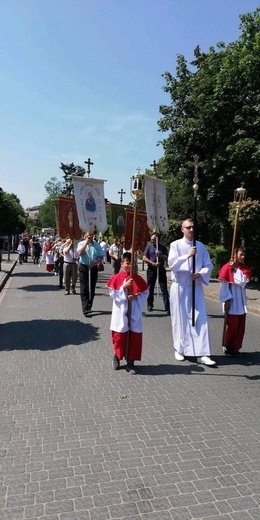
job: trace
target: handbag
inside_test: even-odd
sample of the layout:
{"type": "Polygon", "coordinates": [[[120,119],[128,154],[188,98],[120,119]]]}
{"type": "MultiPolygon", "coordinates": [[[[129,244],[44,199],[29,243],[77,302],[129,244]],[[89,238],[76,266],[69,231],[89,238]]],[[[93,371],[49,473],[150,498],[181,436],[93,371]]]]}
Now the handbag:
{"type": "Polygon", "coordinates": [[[104,266],[102,262],[100,262],[97,267],[97,269],[99,272],[104,271],[104,266]]]}

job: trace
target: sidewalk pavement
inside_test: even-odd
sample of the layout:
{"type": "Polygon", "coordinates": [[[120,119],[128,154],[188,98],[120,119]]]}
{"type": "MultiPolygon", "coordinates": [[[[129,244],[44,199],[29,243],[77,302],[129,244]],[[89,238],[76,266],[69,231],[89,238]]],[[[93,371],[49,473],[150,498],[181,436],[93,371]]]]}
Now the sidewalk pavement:
{"type": "Polygon", "coordinates": [[[0,276],[0,291],[3,289],[13,270],[18,260],[18,254],[16,251],[15,253],[11,252],[10,255],[10,260],[8,260],[8,254],[6,251],[2,252],[2,258],[0,276]]]}
{"type": "MultiPolygon", "coordinates": [[[[4,287],[14,268],[18,260],[18,253],[10,253],[10,260],[8,260],[8,255],[5,251],[2,256],[2,261],[0,275],[0,292],[4,287]]],[[[247,298],[248,312],[255,314],[260,315],[260,286],[256,284],[250,284],[247,288],[247,298]]],[[[211,279],[209,286],[204,286],[204,291],[205,297],[215,301],[219,301],[219,283],[217,279],[211,279]]],[[[138,266],[138,273],[146,279],[146,269],[142,269],[143,265],[143,261],[139,261],[138,266]]],[[[167,276],[168,282],[170,285],[170,271],[171,270],[167,269],[167,276]]],[[[31,260],[29,257],[29,263],[31,260]]]]}

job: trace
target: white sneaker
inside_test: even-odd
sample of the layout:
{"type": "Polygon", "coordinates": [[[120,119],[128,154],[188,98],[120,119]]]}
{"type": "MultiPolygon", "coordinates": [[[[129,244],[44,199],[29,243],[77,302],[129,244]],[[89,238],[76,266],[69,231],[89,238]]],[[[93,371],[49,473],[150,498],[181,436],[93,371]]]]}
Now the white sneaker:
{"type": "Polygon", "coordinates": [[[184,361],[185,358],[183,354],[179,353],[176,349],[175,351],[175,359],[178,361],[184,361]]]}
{"type": "Polygon", "coordinates": [[[211,358],[207,356],[203,356],[201,357],[197,357],[197,362],[203,364],[207,365],[208,366],[212,366],[216,364],[216,362],[211,359],[211,358]]]}

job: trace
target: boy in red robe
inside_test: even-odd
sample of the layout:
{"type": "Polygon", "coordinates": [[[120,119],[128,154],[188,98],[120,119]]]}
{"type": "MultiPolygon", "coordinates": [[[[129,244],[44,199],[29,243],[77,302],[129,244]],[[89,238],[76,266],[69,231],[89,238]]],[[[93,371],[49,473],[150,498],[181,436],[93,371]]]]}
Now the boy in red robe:
{"type": "Polygon", "coordinates": [[[235,247],[234,255],[234,259],[222,266],[219,273],[220,287],[220,302],[224,303],[224,308],[226,315],[226,322],[227,326],[224,339],[224,353],[229,356],[239,356],[243,354],[240,351],[244,337],[247,308],[245,285],[250,281],[251,275],[251,269],[244,264],[246,249],[242,246],[235,247]]]}
{"type": "Polygon", "coordinates": [[[123,256],[121,265],[122,270],[111,278],[106,285],[109,289],[109,294],[113,300],[112,315],[110,329],[112,332],[112,341],[114,349],[113,368],[117,371],[120,367],[120,361],[126,356],[127,362],[126,370],[132,374],[136,374],[136,370],[134,365],[134,361],[141,360],[142,346],[142,309],[146,301],[148,294],[148,286],[145,280],[139,274],[133,274],[133,278],[130,277],[131,253],[127,252],[123,256]]]}

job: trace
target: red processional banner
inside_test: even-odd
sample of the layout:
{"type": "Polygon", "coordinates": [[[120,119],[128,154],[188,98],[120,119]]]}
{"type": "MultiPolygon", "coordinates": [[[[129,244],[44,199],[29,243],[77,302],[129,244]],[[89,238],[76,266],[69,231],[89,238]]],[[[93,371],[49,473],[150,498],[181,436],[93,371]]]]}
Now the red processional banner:
{"type": "MultiPolygon", "coordinates": [[[[149,235],[149,229],[147,223],[147,216],[146,212],[142,211],[137,211],[136,225],[135,234],[135,251],[144,251],[147,244],[148,239],[149,235]]],[[[130,250],[132,246],[133,223],[134,215],[134,210],[126,209],[125,232],[125,238],[124,247],[126,250],[130,250]]]]}
{"type": "Polygon", "coordinates": [[[77,212],[75,200],[74,198],[63,197],[59,197],[57,202],[58,212],[58,233],[61,238],[70,238],[73,240],[80,240],[82,236],[82,232],[79,226],[79,222],[77,212]]]}

